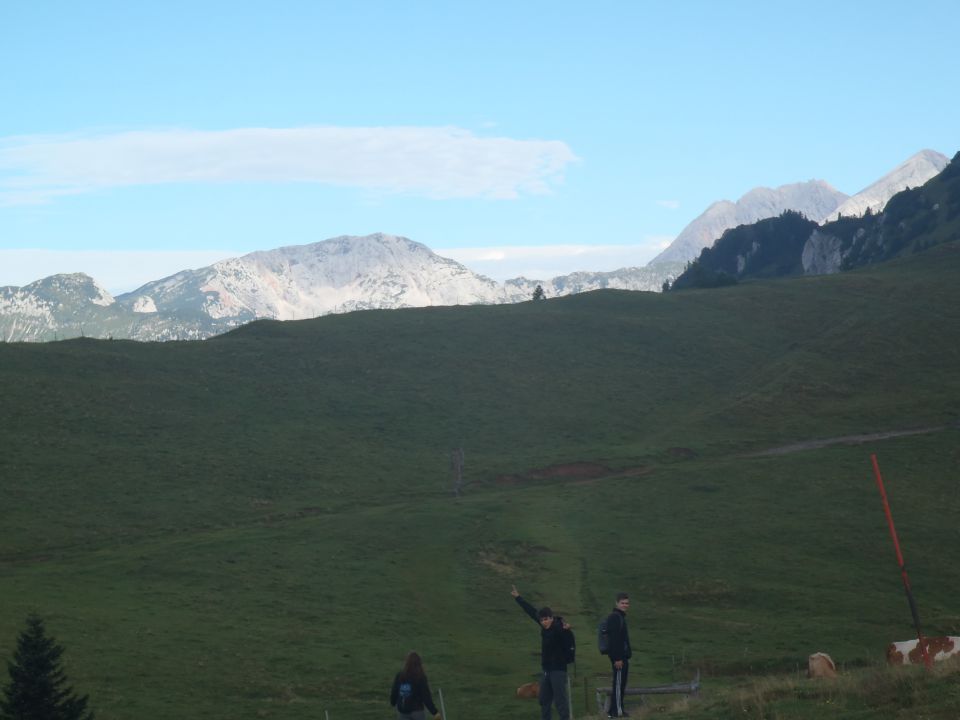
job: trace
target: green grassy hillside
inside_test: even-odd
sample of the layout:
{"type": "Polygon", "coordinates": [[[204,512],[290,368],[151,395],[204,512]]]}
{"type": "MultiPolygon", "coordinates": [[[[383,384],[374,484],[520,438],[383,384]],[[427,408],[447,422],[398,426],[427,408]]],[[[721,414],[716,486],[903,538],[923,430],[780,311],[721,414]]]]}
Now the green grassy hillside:
{"type": "Polygon", "coordinates": [[[848,670],[880,662],[885,644],[912,632],[868,459],[878,452],[927,630],[960,634],[960,573],[954,561],[959,535],[960,245],[948,242],[921,255],[847,274],[662,295],[608,291],[522,305],[364,312],[293,323],[261,322],[206,342],[154,344],[85,340],[35,345],[0,345],[0,479],[0,656],[8,655],[26,614],[36,611],[67,648],[66,669],[102,720],[136,718],[345,718],[384,718],[390,681],[407,649],[418,648],[453,720],[536,716],[537,708],[511,697],[537,670],[538,629],[514,604],[508,592],[513,582],[535,603],[547,602],[574,622],[582,648],[576,681],[580,717],[584,682],[607,667],[593,648],[594,627],[620,588],[632,592],[636,682],[658,683],[702,669],[706,689],[716,697],[757,674],[794,673],[812,651],[828,651],[848,670]],[[762,457],[758,451],[806,440],[915,428],[937,429],[908,437],[762,457]],[[450,450],[465,449],[467,488],[460,499],[451,494],[450,450]],[[591,462],[590,476],[535,470],[591,462]]]}

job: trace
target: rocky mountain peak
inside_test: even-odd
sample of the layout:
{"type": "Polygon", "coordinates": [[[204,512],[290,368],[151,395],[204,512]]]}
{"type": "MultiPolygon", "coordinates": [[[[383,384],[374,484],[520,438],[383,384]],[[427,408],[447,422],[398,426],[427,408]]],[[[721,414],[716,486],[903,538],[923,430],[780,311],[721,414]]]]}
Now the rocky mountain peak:
{"type": "Polygon", "coordinates": [[[24,286],[22,290],[40,299],[55,302],[78,304],[92,304],[107,307],[115,302],[114,297],[95,280],[91,277],[83,273],[71,273],[50,276],[24,286]]]}
{"type": "Polygon", "coordinates": [[[891,197],[905,188],[919,186],[941,172],[949,161],[943,154],[926,148],[915,154],[874,183],[853,196],[849,196],[822,180],[788,184],[774,188],[758,187],[747,192],[735,203],[725,200],[713,203],[704,212],[685,227],[669,247],[652,260],[649,265],[670,261],[686,262],[697,258],[703,248],[713,246],[726,230],[778,215],[787,210],[799,211],[806,217],[819,223],[834,219],[840,214],[847,216],[861,216],[868,208],[875,212],[881,211],[891,197]]]}
{"type": "Polygon", "coordinates": [[[777,216],[787,210],[797,211],[809,218],[819,218],[831,212],[847,199],[847,195],[837,190],[824,180],[811,180],[806,182],[787,184],[775,188],[757,187],[744,194],[735,203],[725,200],[713,203],[699,216],[686,226],[669,247],[653,259],[648,265],[654,265],[666,262],[684,262],[695,259],[704,247],[710,247],[725,231],[738,226],[777,216]]]}
{"type": "Polygon", "coordinates": [[[916,187],[925,183],[944,169],[950,161],[947,157],[936,151],[925,149],[912,156],[875,182],[848,199],[837,208],[819,217],[818,221],[832,220],[841,215],[848,217],[858,217],[863,215],[868,209],[875,213],[881,211],[893,195],[909,187],[916,187]]]}

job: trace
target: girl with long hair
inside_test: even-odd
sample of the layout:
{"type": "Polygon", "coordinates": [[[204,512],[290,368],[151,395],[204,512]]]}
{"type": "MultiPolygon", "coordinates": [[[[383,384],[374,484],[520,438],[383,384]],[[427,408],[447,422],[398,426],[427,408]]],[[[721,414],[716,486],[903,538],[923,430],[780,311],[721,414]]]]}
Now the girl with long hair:
{"type": "Polygon", "coordinates": [[[426,720],[424,708],[428,709],[436,720],[442,720],[441,716],[434,704],[426,675],[423,669],[422,660],[418,653],[411,651],[406,656],[402,669],[395,676],[390,696],[390,704],[396,708],[398,720],[426,720]]]}

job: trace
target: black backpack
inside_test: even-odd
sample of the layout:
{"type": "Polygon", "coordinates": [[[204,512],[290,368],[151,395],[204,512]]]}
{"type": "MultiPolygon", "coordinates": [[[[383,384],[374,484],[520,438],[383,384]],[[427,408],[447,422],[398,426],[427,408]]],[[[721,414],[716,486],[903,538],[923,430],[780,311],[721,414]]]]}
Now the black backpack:
{"type": "Polygon", "coordinates": [[[609,631],[608,627],[609,615],[599,623],[597,630],[597,640],[599,652],[604,655],[609,654],[609,631]]]}
{"type": "Polygon", "coordinates": [[[575,664],[576,644],[575,636],[572,630],[564,629],[562,635],[564,662],[567,664],[575,664]]]}
{"type": "MultiPolygon", "coordinates": [[[[609,613],[597,626],[597,647],[601,655],[610,655],[610,619],[617,613],[609,613]]],[[[619,616],[613,621],[619,625],[623,622],[619,616]]]]}

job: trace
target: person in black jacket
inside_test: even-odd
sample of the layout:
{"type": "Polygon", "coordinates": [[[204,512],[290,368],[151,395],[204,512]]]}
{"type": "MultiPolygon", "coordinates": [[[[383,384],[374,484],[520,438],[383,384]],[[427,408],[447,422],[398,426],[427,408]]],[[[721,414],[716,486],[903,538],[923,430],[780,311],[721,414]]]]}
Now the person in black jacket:
{"type": "Polygon", "coordinates": [[[398,720],[425,720],[424,706],[430,711],[436,720],[443,720],[434,703],[427,678],[423,669],[421,657],[415,652],[408,652],[402,670],[395,675],[390,696],[390,705],[396,707],[398,720]]]}
{"type": "Polygon", "coordinates": [[[623,706],[623,699],[627,684],[629,661],[632,654],[626,618],[630,603],[628,593],[622,592],[616,596],[616,605],[608,617],[607,622],[607,629],[609,640],[609,648],[608,653],[612,666],[613,678],[608,718],[627,716],[623,706]]]}
{"type": "Polygon", "coordinates": [[[541,626],[541,662],[542,674],[540,678],[538,697],[541,709],[541,720],[551,720],[551,705],[555,703],[560,720],[569,720],[569,701],[567,683],[567,654],[569,641],[568,637],[571,626],[563,621],[562,617],[555,617],[550,607],[543,607],[538,610],[521,597],[518,589],[514,585],[510,593],[528,615],[541,626]]]}

